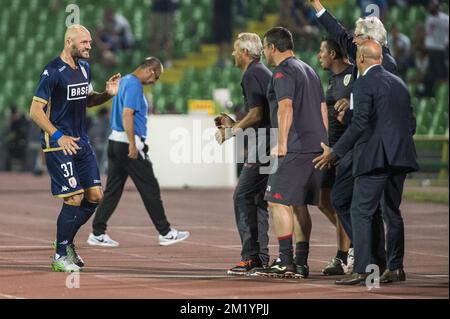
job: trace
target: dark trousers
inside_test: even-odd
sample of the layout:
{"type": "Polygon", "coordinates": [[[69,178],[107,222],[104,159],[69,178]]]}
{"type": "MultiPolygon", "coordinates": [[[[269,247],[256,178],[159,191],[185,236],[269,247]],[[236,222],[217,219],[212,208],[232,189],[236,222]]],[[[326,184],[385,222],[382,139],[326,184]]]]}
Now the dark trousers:
{"type": "Polygon", "coordinates": [[[434,96],[436,87],[436,83],[440,80],[444,80],[448,78],[448,70],[446,66],[446,62],[448,61],[448,57],[445,50],[428,50],[429,61],[428,68],[425,75],[424,80],[425,89],[424,96],[434,96]]]}
{"type": "MultiPolygon", "coordinates": [[[[354,242],[353,237],[353,233],[351,209],[355,180],[352,173],[353,152],[351,150],[341,159],[336,169],[336,179],[331,192],[332,203],[344,229],[352,242],[354,242]]],[[[376,264],[381,268],[384,268],[386,264],[386,258],[385,241],[384,226],[380,208],[378,207],[373,217],[372,222],[372,245],[368,252],[371,257],[371,263],[376,264]]]]}
{"type": "Polygon", "coordinates": [[[259,174],[260,165],[256,164],[251,164],[245,163],[240,175],[238,184],[234,193],[234,206],[236,222],[240,237],[242,246],[241,254],[242,260],[247,260],[259,257],[263,263],[269,263],[268,244],[269,240],[268,233],[269,224],[268,219],[267,203],[264,199],[264,195],[267,184],[268,174],[259,174]]]}
{"type": "Polygon", "coordinates": [[[160,234],[165,236],[170,230],[170,225],[166,217],[161,197],[159,184],[154,174],[151,162],[143,158],[139,154],[138,159],[133,160],[128,157],[128,152],[129,144],[113,141],[109,141],[108,148],[108,175],[106,188],[104,193],[104,197],[97,210],[93,223],[93,230],[95,235],[104,234],[107,228],[107,222],[113,213],[117,206],[121,197],[126,180],[130,176],[137,188],[143,201],[151,220],[160,234]]]}
{"type": "Polygon", "coordinates": [[[360,273],[366,272],[367,265],[371,264],[370,247],[372,247],[372,233],[378,231],[373,226],[373,219],[378,207],[381,206],[383,212],[383,216],[387,227],[387,251],[388,265],[389,269],[394,270],[398,268],[403,268],[404,244],[404,227],[399,208],[401,201],[404,183],[406,176],[405,174],[394,174],[386,170],[382,170],[369,174],[356,177],[352,202],[351,214],[353,229],[353,241],[355,258],[354,271],[360,273]]]}

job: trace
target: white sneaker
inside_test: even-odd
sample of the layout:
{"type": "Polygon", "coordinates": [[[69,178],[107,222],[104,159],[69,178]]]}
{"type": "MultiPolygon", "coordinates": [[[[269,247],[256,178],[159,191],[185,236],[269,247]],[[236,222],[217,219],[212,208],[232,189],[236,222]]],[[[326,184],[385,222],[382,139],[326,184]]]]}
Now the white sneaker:
{"type": "Polygon", "coordinates": [[[111,239],[107,234],[103,234],[98,236],[96,236],[92,233],[91,233],[88,238],[87,243],[90,245],[94,246],[111,247],[115,247],[119,246],[119,243],[118,242],[111,239]]]}
{"type": "Polygon", "coordinates": [[[73,263],[72,259],[70,257],[66,256],[61,257],[57,259],[56,259],[56,255],[52,262],[51,266],[53,271],[58,272],[80,272],[80,267],[73,263]]]}
{"type": "Polygon", "coordinates": [[[159,236],[159,241],[160,245],[164,246],[168,246],[185,240],[186,239],[191,235],[188,231],[177,231],[176,229],[172,228],[171,229],[168,234],[164,236],[160,235],[159,236]]]}
{"type": "Polygon", "coordinates": [[[350,248],[348,252],[347,260],[347,264],[344,269],[344,270],[346,274],[350,274],[353,272],[354,258],[354,248],[350,248]]]}

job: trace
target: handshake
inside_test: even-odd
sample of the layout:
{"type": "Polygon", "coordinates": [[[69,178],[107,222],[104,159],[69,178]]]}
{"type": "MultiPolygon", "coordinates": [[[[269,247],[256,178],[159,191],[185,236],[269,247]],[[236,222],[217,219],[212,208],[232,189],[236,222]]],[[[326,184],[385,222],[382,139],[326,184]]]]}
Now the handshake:
{"type": "Polygon", "coordinates": [[[222,145],[225,141],[229,139],[235,135],[235,133],[233,130],[233,126],[237,123],[232,118],[225,113],[221,113],[219,116],[214,119],[215,123],[215,124],[218,129],[215,134],[216,141],[217,141],[219,145],[222,145]]]}

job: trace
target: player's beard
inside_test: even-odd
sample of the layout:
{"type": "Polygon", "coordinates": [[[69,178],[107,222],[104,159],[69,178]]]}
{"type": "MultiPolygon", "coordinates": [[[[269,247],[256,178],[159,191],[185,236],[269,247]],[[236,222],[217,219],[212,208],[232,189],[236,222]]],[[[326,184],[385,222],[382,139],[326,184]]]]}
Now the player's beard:
{"type": "Polygon", "coordinates": [[[77,45],[73,45],[72,47],[71,54],[73,59],[76,60],[83,59],[87,59],[91,56],[90,55],[88,50],[86,50],[87,54],[87,56],[84,56],[81,51],[75,46],[77,45]]]}

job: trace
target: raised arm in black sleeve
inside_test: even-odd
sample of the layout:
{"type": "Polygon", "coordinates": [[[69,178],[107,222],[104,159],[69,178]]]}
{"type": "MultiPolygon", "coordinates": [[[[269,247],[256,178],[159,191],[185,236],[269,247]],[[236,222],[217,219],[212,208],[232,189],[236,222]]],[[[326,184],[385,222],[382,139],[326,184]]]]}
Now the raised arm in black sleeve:
{"type": "Polygon", "coordinates": [[[339,43],[341,47],[345,50],[347,54],[352,61],[356,61],[356,56],[357,46],[353,42],[353,38],[347,30],[338,22],[334,16],[333,16],[326,10],[318,19],[319,23],[323,26],[331,38],[335,41],[339,43]]]}

